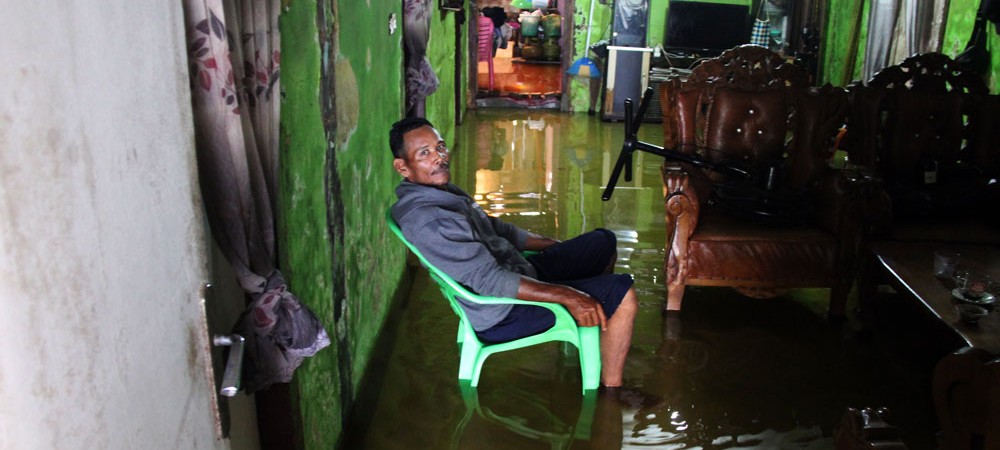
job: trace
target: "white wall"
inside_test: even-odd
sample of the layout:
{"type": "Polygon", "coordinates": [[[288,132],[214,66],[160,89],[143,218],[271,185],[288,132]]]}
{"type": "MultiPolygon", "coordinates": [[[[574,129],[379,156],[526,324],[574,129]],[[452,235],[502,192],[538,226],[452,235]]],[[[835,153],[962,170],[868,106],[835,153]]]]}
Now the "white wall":
{"type": "Polygon", "coordinates": [[[0,185],[0,449],[229,449],[229,441],[218,438],[213,413],[213,385],[207,372],[208,344],[198,289],[207,281],[205,228],[197,186],[181,3],[146,0],[63,1],[59,2],[4,2],[0,21],[0,185]]]}

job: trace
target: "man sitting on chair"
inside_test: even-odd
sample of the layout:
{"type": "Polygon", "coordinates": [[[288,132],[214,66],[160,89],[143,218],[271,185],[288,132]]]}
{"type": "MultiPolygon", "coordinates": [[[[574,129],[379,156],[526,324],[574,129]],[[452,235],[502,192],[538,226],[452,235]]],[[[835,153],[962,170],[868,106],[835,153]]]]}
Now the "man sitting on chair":
{"type": "MultiPolygon", "coordinates": [[[[566,308],[580,326],[601,326],[602,386],[615,387],[622,385],[622,373],[632,334],[633,323],[638,307],[631,275],[612,273],[616,259],[616,239],[609,230],[598,229],[564,242],[533,234],[487,215],[469,195],[450,182],[449,151],[437,130],[424,118],[406,118],[394,124],[390,132],[390,144],[394,157],[394,169],[405,178],[396,189],[398,200],[392,207],[392,214],[406,238],[421,251],[429,262],[478,294],[560,304],[566,308]],[[520,253],[526,250],[540,252],[526,258],[520,253]]],[[[485,343],[505,342],[543,332],[554,325],[554,313],[540,306],[503,304],[488,305],[462,301],[462,306],[477,336],[485,343]]]]}

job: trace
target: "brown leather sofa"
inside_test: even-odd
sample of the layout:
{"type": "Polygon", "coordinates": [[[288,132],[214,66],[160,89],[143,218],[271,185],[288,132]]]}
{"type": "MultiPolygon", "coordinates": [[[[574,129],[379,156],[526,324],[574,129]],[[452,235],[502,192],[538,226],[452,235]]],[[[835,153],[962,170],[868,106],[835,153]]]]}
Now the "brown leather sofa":
{"type": "Polygon", "coordinates": [[[990,94],[981,76],[965,70],[947,56],[936,52],[911,56],[898,65],[883,69],[865,84],[856,83],[849,87],[851,106],[845,142],[850,161],[880,180],[884,189],[880,202],[868,206],[874,239],[1000,244],[1000,186],[996,183],[1000,170],[1000,98],[990,94]]]}
{"type": "Polygon", "coordinates": [[[663,115],[664,147],[725,167],[736,166],[761,176],[745,178],[725,170],[708,170],[689,163],[665,162],[663,169],[667,234],[665,266],[667,290],[666,311],[680,311],[686,285],[730,286],[749,296],[766,297],[790,287],[831,287],[830,317],[843,317],[856,263],[861,230],[860,211],[865,190],[830,166],[832,140],[846,117],[847,99],[845,90],[828,86],[820,89],[806,87],[807,75],[778,55],[762,47],[740,46],[696,66],[687,80],[671,80],[660,86],[660,103],[663,115]]]}

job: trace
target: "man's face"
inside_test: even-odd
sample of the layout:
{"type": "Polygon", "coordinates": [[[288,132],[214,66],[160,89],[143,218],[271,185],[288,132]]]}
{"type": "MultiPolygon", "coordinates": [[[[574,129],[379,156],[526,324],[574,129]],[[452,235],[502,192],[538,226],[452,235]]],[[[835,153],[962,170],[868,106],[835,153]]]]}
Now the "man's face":
{"type": "Polygon", "coordinates": [[[443,140],[437,130],[429,126],[424,126],[407,132],[403,136],[405,158],[394,158],[394,169],[411,182],[431,186],[442,186],[450,182],[449,161],[449,152],[443,140]]]}

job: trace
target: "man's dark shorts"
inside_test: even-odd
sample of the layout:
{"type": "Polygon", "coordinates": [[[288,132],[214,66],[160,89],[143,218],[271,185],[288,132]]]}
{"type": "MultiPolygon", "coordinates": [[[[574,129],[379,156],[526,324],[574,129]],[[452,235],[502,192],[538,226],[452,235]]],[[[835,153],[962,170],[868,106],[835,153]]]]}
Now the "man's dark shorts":
{"type": "MultiPolygon", "coordinates": [[[[599,301],[609,320],[633,283],[632,276],[625,274],[604,274],[616,253],[616,240],[614,234],[607,229],[597,229],[564,242],[553,245],[542,252],[528,257],[528,261],[535,267],[540,281],[569,286],[586,293],[599,301]]],[[[476,333],[484,343],[495,343],[504,342],[540,333],[552,327],[556,321],[553,313],[545,308],[532,305],[515,305],[510,312],[501,322],[486,330],[476,333]]]]}

